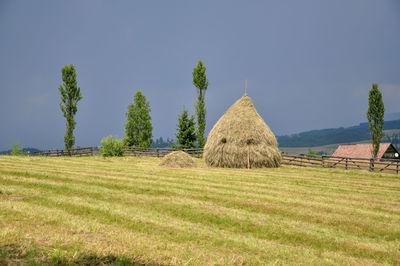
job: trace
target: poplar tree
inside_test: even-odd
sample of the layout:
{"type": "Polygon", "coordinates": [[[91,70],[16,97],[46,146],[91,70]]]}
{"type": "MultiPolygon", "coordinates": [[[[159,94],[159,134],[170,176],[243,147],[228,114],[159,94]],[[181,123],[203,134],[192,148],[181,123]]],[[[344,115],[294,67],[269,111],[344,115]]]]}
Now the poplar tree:
{"type": "Polygon", "coordinates": [[[71,65],[65,65],[62,69],[62,76],[63,84],[59,86],[59,90],[61,94],[61,98],[60,107],[63,114],[66,119],[66,132],[64,136],[64,143],[66,151],[70,156],[75,143],[75,137],[73,132],[75,128],[76,123],[74,117],[77,111],[77,103],[83,98],[81,94],[80,87],[77,86],[77,79],[76,81],[77,74],[74,65],[70,64],[71,65]]]}
{"type": "Polygon", "coordinates": [[[384,113],[385,109],[384,104],[382,99],[382,95],[378,88],[378,83],[372,84],[372,88],[369,92],[369,105],[367,113],[367,118],[369,122],[369,128],[371,132],[372,143],[373,147],[372,152],[372,157],[375,159],[379,151],[380,143],[383,135],[384,113]]]}
{"type": "Polygon", "coordinates": [[[195,128],[194,116],[189,117],[189,115],[188,111],[185,107],[182,113],[183,114],[178,115],[178,121],[176,137],[177,139],[177,143],[176,148],[193,148],[195,144],[196,139],[195,128]]]}
{"type": "Polygon", "coordinates": [[[145,96],[139,89],[134,96],[134,104],[130,103],[128,106],[128,110],[126,114],[127,120],[125,127],[125,132],[124,145],[128,146],[145,147],[151,147],[153,142],[152,137],[153,137],[152,132],[153,128],[152,126],[150,112],[151,110],[149,101],[147,101],[145,96]]]}
{"type": "Polygon", "coordinates": [[[207,111],[205,108],[205,93],[209,85],[209,81],[206,76],[206,68],[203,63],[201,59],[200,59],[197,64],[192,73],[193,77],[193,83],[197,89],[197,100],[195,106],[195,110],[197,118],[197,126],[196,130],[197,144],[199,148],[204,147],[205,143],[205,138],[204,138],[206,123],[206,117],[207,111]]]}

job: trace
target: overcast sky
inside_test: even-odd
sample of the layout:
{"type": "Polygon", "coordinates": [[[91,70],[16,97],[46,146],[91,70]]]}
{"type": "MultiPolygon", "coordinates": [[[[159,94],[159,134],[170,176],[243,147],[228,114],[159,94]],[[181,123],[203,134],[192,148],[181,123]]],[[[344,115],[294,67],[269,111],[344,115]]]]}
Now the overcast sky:
{"type": "Polygon", "coordinates": [[[21,1],[1,0],[0,5],[0,150],[8,149],[18,140],[23,147],[50,148],[62,148],[65,129],[65,120],[59,107],[60,98],[58,87],[61,83],[61,69],[66,64],[75,64],[83,98],[78,105],[76,133],[76,146],[99,145],[102,138],[109,135],[124,136],[125,112],[136,91],[140,89],[150,102],[154,137],[174,137],[178,115],[185,105],[193,114],[196,91],[192,83],[192,71],[200,57],[206,66],[210,85],[206,93],[207,133],[227,108],[243,95],[245,80],[248,79],[248,92],[260,114],[276,135],[289,134],[307,130],[354,125],[365,120],[369,90],[373,82],[377,82],[382,91],[387,113],[400,112],[400,0],[347,0],[223,1],[21,1]]]}

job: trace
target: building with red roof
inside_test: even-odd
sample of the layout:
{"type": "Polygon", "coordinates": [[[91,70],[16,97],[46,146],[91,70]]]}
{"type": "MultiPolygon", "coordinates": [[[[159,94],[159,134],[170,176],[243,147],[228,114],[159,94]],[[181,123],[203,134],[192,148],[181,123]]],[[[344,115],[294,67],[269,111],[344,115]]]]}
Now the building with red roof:
{"type": "MultiPolygon", "coordinates": [[[[372,158],[372,151],[373,147],[372,144],[348,144],[344,145],[340,145],[332,155],[332,156],[337,157],[357,158],[362,159],[367,159],[372,158]]],[[[377,156],[378,159],[384,158],[385,159],[399,159],[399,153],[394,146],[390,143],[381,143],[377,156]]]]}

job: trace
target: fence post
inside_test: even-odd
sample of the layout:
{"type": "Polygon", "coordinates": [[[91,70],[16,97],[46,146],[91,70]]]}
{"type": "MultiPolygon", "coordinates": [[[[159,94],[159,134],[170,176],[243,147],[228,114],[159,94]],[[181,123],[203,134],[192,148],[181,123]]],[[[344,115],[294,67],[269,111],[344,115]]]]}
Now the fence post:
{"type": "Polygon", "coordinates": [[[396,168],[396,172],[398,175],[399,171],[399,161],[397,161],[396,168]]]}
{"type": "Polygon", "coordinates": [[[345,161],[345,168],[347,171],[348,167],[348,158],[346,158],[345,161]]]}
{"type": "Polygon", "coordinates": [[[322,156],[321,159],[322,159],[321,164],[322,168],[326,167],[325,166],[324,160],[324,156],[322,156]]]}
{"type": "Polygon", "coordinates": [[[374,171],[374,160],[372,157],[370,160],[370,169],[368,170],[373,171],[374,171]]]}

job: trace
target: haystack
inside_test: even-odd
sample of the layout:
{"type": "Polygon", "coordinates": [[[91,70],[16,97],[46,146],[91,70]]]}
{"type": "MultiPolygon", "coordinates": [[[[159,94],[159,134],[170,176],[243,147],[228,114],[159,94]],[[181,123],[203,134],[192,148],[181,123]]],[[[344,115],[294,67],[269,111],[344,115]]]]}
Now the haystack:
{"type": "Polygon", "coordinates": [[[195,167],[197,166],[195,162],[192,157],[188,154],[182,151],[175,151],[166,155],[163,159],[160,165],[163,166],[171,167],[176,168],[188,168],[195,167]]]}
{"type": "Polygon", "coordinates": [[[215,167],[244,168],[279,167],[281,160],[281,154],[278,148],[278,144],[275,136],[267,125],[257,112],[250,97],[244,95],[230,107],[214,126],[208,136],[203,156],[207,165],[215,167]]]}

